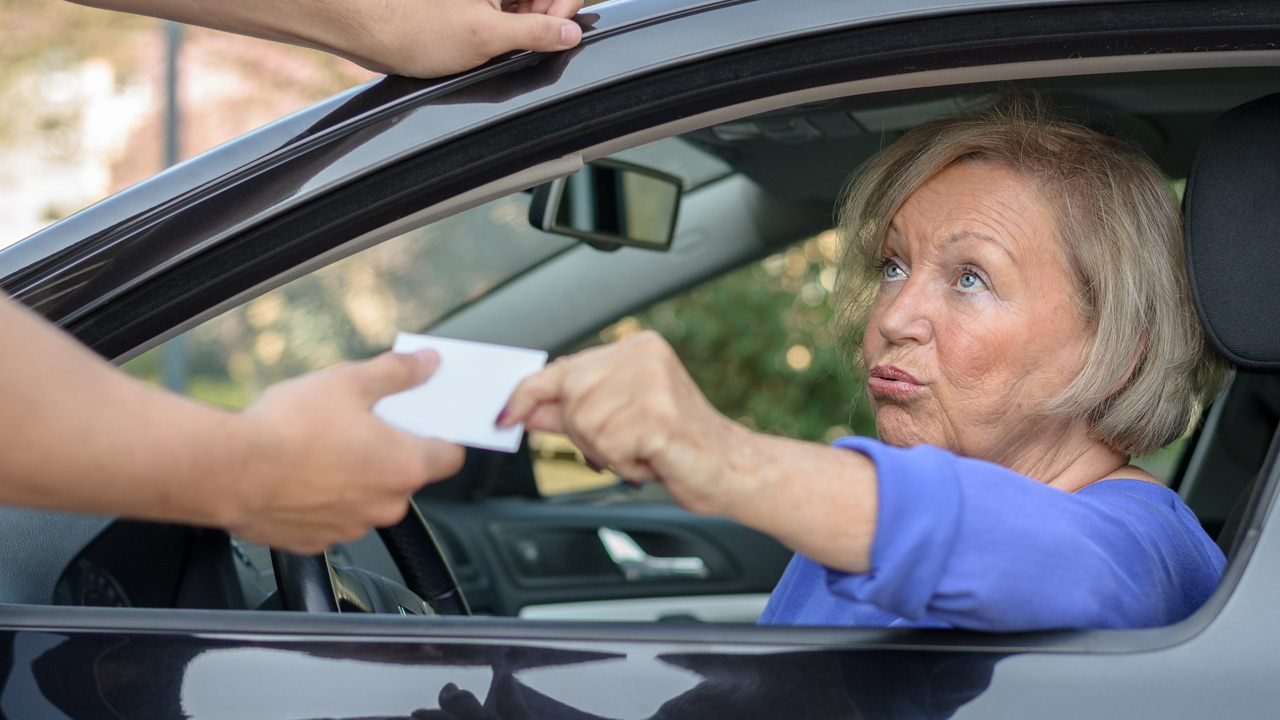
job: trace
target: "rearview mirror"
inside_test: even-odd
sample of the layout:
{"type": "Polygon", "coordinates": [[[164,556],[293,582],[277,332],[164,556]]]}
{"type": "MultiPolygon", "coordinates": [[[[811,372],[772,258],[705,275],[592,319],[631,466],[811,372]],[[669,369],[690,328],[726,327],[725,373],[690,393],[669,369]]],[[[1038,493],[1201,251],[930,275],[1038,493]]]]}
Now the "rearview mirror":
{"type": "Polygon", "coordinates": [[[683,185],[679,178],[647,168],[613,160],[603,159],[587,163],[578,173],[535,188],[529,214],[530,224],[543,231],[575,237],[601,250],[613,251],[624,245],[667,251],[672,243],[683,185]]]}

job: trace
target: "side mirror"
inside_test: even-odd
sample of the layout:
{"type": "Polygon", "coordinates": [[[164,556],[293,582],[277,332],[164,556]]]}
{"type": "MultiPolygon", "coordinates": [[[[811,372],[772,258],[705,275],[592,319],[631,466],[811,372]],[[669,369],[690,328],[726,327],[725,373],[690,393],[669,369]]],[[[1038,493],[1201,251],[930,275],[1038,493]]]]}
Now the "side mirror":
{"type": "Polygon", "coordinates": [[[664,251],[671,248],[683,185],[680,178],[643,167],[613,160],[603,159],[587,163],[579,172],[535,188],[529,214],[530,225],[542,231],[575,237],[600,250],[613,251],[624,245],[664,251]]]}

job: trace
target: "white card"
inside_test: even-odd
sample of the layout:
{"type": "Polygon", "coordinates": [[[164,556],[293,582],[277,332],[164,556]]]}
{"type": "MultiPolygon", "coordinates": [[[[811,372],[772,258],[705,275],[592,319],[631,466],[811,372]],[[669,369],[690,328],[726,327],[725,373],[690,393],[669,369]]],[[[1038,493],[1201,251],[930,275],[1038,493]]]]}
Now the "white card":
{"type": "Polygon", "coordinates": [[[511,347],[401,332],[397,335],[393,348],[395,352],[410,353],[429,348],[441,354],[441,364],[429,381],[415,388],[383,398],[374,407],[374,413],[389,424],[421,436],[434,437],[476,448],[513,452],[518,449],[523,432],[523,424],[507,428],[496,427],[495,420],[519,382],[543,368],[548,357],[545,351],[511,347]]]}

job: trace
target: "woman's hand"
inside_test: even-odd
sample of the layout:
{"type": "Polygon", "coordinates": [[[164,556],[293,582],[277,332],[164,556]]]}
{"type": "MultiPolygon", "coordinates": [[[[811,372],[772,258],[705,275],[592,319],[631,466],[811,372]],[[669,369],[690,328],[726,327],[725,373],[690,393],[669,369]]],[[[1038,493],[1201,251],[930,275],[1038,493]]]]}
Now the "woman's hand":
{"type": "Polygon", "coordinates": [[[750,433],[715,410],[694,383],[668,343],[656,332],[646,331],[624,341],[558,359],[541,372],[525,380],[516,388],[498,424],[506,427],[524,421],[529,429],[565,433],[584,453],[591,464],[610,467],[624,479],[660,481],[681,505],[697,512],[722,514],[726,480],[732,458],[750,433]]]}

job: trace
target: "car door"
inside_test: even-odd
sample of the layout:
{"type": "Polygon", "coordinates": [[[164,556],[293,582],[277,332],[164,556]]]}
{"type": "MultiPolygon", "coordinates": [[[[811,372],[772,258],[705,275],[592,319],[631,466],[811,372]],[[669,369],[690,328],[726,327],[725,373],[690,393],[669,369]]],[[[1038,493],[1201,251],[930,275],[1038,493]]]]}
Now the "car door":
{"type": "MultiPolygon", "coordinates": [[[[716,120],[697,114],[725,109],[729,119],[747,114],[734,103],[796,104],[788,92],[819,89],[831,97],[969,80],[1016,77],[1137,70],[1202,59],[1197,49],[1215,47],[1214,62],[1230,64],[1232,52],[1268,46],[1280,24],[1273,6],[1165,3],[1020,7],[999,14],[901,10],[892,23],[853,22],[846,3],[755,3],[708,4],[704,21],[678,26],[645,23],[618,52],[653,52],[671,60],[607,89],[576,76],[608,64],[603,42],[567,60],[513,69],[527,74],[508,86],[479,73],[452,99],[415,85],[419,105],[361,115],[397,82],[349,96],[324,119],[308,116],[319,136],[343,124],[347,135],[290,146],[216,181],[163,196],[166,204],[109,220],[119,203],[3,253],[6,287],[108,357],[127,358],[154,342],[263,295],[265,290],[387,237],[385,228],[412,216],[417,225],[572,171],[596,145],[678,121],[705,126],[716,120]],[[448,103],[470,96],[495,115],[433,142],[421,142],[424,116],[443,124],[475,106],[448,103]],[[555,106],[535,106],[513,123],[511,97],[534,97],[563,78],[582,84],[555,106]],[[388,126],[420,143],[380,155],[388,126]],[[731,31],[746,35],[699,56],[696,35],[722,40],[731,31]],[[101,224],[87,241],[74,228],[101,224]]],[[[862,714],[920,711],[926,715],[1073,717],[1124,713],[1164,717],[1265,713],[1276,701],[1270,652],[1280,639],[1270,618],[1280,538],[1265,512],[1277,491],[1272,466],[1221,591],[1198,614],[1169,629],[994,636],[976,633],[847,628],[775,628],[557,623],[481,618],[406,622],[398,617],[309,617],[300,614],[118,610],[34,606],[6,607],[0,622],[7,674],[0,706],[7,715],[241,716],[404,716],[462,692],[491,696],[497,708],[514,678],[582,712],[611,717],[757,715],[832,717],[852,686],[866,693],[862,714]]],[[[536,536],[617,520],[600,508],[566,516],[546,502],[536,536]]],[[[456,522],[460,534],[475,534],[520,501],[510,493],[475,504],[483,518],[456,522]]],[[[690,551],[643,537],[645,517],[627,507],[637,525],[622,527],[652,556],[683,556],[690,551]]],[[[453,552],[505,552],[498,540],[463,540],[453,552]]],[[[492,307],[514,326],[530,324],[500,302],[492,307]]],[[[452,528],[447,508],[436,521],[452,528]]],[[[186,182],[179,172],[159,182],[186,182]]]]}

